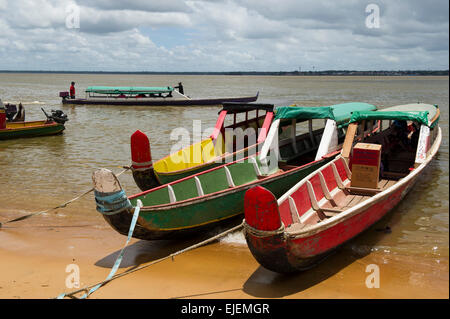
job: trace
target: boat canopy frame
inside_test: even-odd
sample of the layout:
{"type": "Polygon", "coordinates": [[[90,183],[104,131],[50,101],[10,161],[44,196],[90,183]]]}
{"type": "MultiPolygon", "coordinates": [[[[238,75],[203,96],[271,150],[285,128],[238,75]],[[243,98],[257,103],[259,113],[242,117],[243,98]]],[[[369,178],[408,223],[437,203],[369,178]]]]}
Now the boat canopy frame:
{"type": "Polygon", "coordinates": [[[120,87],[98,86],[90,86],[85,90],[86,98],[116,98],[120,97],[131,98],[161,98],[172,97],[173,92],[179,93],[181,95],[186,98],[186,97],[173,88],[169,86],[165,87],[120,87]]]}
{"type": "Polygon", "coordinates": [[[415,111],[411,112],[389,111],[365,112],[360,112],[356,111],[351,116],[350,123],[360,122],[364,120],[381,120],[413,121],[426,126],[431,127],[435,125],[437,121],[430,123],[428,115],[429,115],[429,111],[415,111]]]}
{"type": "Polygon", "coordinates": [[[275,106],[273,104],[257,103],[239,103],[229,102],[223,103],[221,112],[219,110],[219,116],[217,121],[213,132],[209,137],[214,141],[217,139],[220,133],[224,134],[224,125],[225,117],[229,114],[234,116],[233,123],[231,127],[235,128],[238,124],[236,115],[240,113],[245,113],[245,121],[248,122],[248,113],[251,111],[256,111],[255,119],[257,120],[259,117],[259,110],[266,111],[264,121],[262,125],[258,136],[257,143],[263,142],[266,137],[274,116],[274,110],[275,106]]]}
{"type": "Polygon", "coordinates": [[[415,159],[415,166],[419,165],[425,161],[431,144],[433,143],[437,135],[437,129],[440,116],[440,111],[437,105],[414,105],[414,108],[410,112],[406,108],[411,105],[406,105],[387,108],[379,111],[367,112],[354,112],[350,120],[347,134],[341,154],[344,158],[348,159],[353,146],[359,124],[364,125],[365,122],[370,121],[376,121],[389,120],[390,125],[392,121],[411,121],[420,124],[418,143],[415,159]],[[401,106],[405,109],[401,111],[398,110],[401,106]],[[437,111],[433,114],[431,114],[430,110],[437,111]]]}
{"type": "Polygon", "coordinates": [[[313,137],[313,131],[312,120],[317,119],[322,119],[326,120],[321,140],[319,144],[315,158],[317,160],[331,151],[337,148],[338,144],[338,129],[348,126],[352,113],[358,110],[365,111],[377,111],[376,106],[367,103],[351,102],[352,103],[335,104],[337,105],[314,107],[293,107],[287,106],[281,107],[277,107],[275,117],[265,140],[259,156],[260,161],[265,163],[270,159],[269,151],[273,149],[275,158],[279,157],[278,151],[279,127],[290,120],[294,129],[291,138],[293,144],[296,140],[296,123],[301,122],[308,121],[309,135],[313,137]]]}
{"type": "Polygon", "coordinates": [[[169,93],[174,91],[174,88],[169,86],[165,87],[120,87],[98,86],[90,86],[84,91],[87,93],[91,93],[108,94],[112,95],[119,94],[150,94],[169,93]]]}

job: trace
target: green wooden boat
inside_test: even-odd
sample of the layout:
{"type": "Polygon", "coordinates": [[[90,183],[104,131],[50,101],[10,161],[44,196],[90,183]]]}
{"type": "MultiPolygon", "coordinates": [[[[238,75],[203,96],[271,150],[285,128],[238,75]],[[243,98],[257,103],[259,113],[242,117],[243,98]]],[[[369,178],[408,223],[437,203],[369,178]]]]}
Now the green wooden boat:
{"type": "Polygon", "coordinates": [[[280,107],[263,146],[257,154],[201,172],[132,196],[127,197],[117,178],[111,171],[104,169],[94,171],[93,176],[97,209],[114,229],[123,235],[127,235],[135,207],[138,203],[142,205],[133,236],[142,239],[166,239],[184,236],[217,226],[231,226],[241,221],[243,216],[244,194],[250,188],[256,185],[260,185],[268,189],[276,196],[280,196],[303,178],[321,166],[329,162],[338,154],[344,139],[346,126],[353,111],[376,110],[375,106],[364,103],[348,103],[324,107],[280,107]]]}
{"type": "Polygon", "coordinates": [[[61,110],[53,111],[50,116],[44,112],[47,117],[47,120],[37,121],[7,122],[3,115],[5,110],[0,107],[0,140],[42,136],[61,134],[65,128],[64,123],[68,120],[66,115],[61,110]]]}

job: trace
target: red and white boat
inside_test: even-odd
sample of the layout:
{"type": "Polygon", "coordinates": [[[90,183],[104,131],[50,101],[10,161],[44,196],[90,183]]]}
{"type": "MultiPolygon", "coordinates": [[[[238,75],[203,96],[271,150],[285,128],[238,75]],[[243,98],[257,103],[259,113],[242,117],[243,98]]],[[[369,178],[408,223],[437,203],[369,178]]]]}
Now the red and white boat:
{"type": "Polygon", "coordinates": [[[308,175],[277,200],[271,192],[260,186],[253,187],[246,192],[244,208],[245,212],[244,229],[245,237],[250,250],[257,261],[265,268],[281,273],[305,270],[318,263],[338,247],[362,232],[379,220],[397,205],[413,186],[419,176],[437,153],[441,143],[442,135],[438,123],[440,111],[436,106],[425,104],[411,104],[387,108],[379,111],[365,112],[354,112],[347,131],[343,149],[337,158],[308,175]],[[362,127],[372,125],[374,121],[389,122],[389,127],[364,139],[364,144],[355,144],[361,137],[362,127]],[[356,184],[374,182],[373,186],[362,186],[356,184]]]}

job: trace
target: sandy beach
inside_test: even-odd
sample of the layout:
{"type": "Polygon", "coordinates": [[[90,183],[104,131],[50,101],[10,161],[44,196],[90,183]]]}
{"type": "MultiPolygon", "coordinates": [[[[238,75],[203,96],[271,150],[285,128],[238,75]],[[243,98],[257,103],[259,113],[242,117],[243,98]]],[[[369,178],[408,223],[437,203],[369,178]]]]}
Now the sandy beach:
{"type": "MultiPolygon", "coordinates": [[[[323,263],[308,271],[293,275],[280,275],[264,269],[255,261],[244,243],[238,243],[244,239],[241,233],[237,232],[230,235],[235,237],[230,244],[225,240],[215,242],[145,268],[112,281],[99,289],[90,298],[136,299],[181,298],[223,299],[260,298],[295,298],[299,299],[320,298],[448,298],[448,257],[437,261],[435,257],[410,254],[405,255],[388,253],[383,251],[368,251],[352,249],[352,245],[347,245],[323,263]],[[380,266],[380,288],[370,288],[366,287],[366,267],[372,263],[380,266]]],[[[0,257],[0,298],[41,299],[53,298],[76,289],[66,287],[66,280],[71,272],[66,272],[66,266],[74,264],[79,267],[81,287],[93,285],[105,279],[126,239],[112,230],[99,215],[97,222],[69,224],[57,223],[47,215],[5,225],[1,230],[0,257]]],[[[198,242],[204,238],[193,238],[184,242],[132,240],[126,250],[119,273],[161,258],[198,242]]],[[[371,231],[378,236],[376,230],[371,231]]]]}

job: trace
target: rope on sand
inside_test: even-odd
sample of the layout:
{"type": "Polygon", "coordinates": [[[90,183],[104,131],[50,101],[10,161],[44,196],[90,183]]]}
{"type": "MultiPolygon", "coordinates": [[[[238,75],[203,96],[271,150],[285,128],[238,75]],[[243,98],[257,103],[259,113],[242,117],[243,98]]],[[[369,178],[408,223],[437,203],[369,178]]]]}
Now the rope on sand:
{"type": "MultiPolygon", "coordinates": [[[[169,255],[153,261],[133,269],[127,270],[119,274],[111,276],[115,267],[111,270],[110,274],[107,279],[101,282],[77,290],[66,294],[62,294],[57,297],[57,299],[61,299],[65,297],[76,298],[74,295],[81,292],[85,291],[89,291],[89,293],[82,296],[81,299],[89,297],[89,294],[105,284],[115,279],[119,278],[150,266],[161,262],[170,258],[174,258],[176,256],[194,249],[216,240],[243,227],[243,223],[242,223],[234,227],[210,238],[169,255]]],[[[122,255],[124,247],[121,252],[119,256],[122,255]]]]}
{"type": "MultiPolygon", "coordinates": [[[[0,227],[1,229],[3,225],[27,219],[31,217],[50,212],[59,208],[64,208],[71,203],[81,198],[94,190],[94,188],[91,188],[91,189],[76,197],[64,203],[57,206],[44,211],[37,212],[22,216],[18,218],[1,223],[0,221],[0,227]]],[[[119,176],[131,168],[129,167],[124,167],[125,169],[117,175],[115,176],[119,176]]]]}

